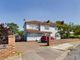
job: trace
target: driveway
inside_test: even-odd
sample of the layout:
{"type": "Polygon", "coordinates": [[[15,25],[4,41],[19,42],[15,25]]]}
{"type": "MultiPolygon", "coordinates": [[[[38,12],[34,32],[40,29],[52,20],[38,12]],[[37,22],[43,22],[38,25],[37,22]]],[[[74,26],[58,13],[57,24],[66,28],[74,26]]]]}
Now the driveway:
{"type": "Polygon", "coordinates": [[[42,48],[40,49],[35,50],[37,51],[32,51],[26,52],[26,53],[22,55],[22,59],[25,60],[55,60],[59,57],[64,53],[63,51],[59,51],[52,48],[42,48]]]}
{"type": "Polygon", "coordinates": [[[63,54],[65,52],[63,51],[56,50],[50,47],[42,47],[36,42],[17,42],[16,45],[16,50],[19,51],[23,52],[22,56],[22,60],[55,60],[62,55],[60,54],[63,54]]]}
{"type": "Polygon", "coordinates": [[[16,42],[16,50],[23,53],[34,50],[41,48],[37,42],[16,42]]]}

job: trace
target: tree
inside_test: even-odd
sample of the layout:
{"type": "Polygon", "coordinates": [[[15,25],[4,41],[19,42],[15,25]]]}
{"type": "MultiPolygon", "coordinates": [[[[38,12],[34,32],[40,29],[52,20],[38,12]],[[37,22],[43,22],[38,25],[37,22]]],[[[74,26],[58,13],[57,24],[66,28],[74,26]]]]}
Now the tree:
{"type": "Polygon", "coordinates": [[[0,24],[0,36],[4,36],[8,35],[8,30],[10,30],[6,27],[4,27],[4,24],[0,24]]]}
{"type": "Polygon", "coordinates": [[[76,35],[80,35],[80,25],[75,25],[74,30],[74,34],[76,35]]]}
{"type": "Polygon", "coordinates": [[[6,25],[6,28],[4,24],[0,24],[0,44],[8,43],[7,38],[9,34],[12,34],[11,30],[9,28],[8,29],[6,25]],[[4,41],[5,41],[5,42],[4,43],[4,41]]]}
{"type": "Polygon", "coordinates": [[[18,31],[18,35],[20,35],[22,37],[24,33],[24,31],[18,31]]]}
{"type": "Polygon", "coordinates": [[[17,34],[19,30],[18,28],[20,27],[16,24],[14,23],[7,23],[7,25],[14,34],[17,34]]]}
{"type": "Polygon", "coordinates": [[[50,23],[50,20],[49,20],[45,23],[50,23]]]}
{"type": "Polygon", "coordinates": [[[70,29],[71,31],[70,26],[71,25],[64,23],[64,21],[56,21],[56,25],[58,29],[61,36],[61,38],[68,38],[70,34],[70,29]]]}

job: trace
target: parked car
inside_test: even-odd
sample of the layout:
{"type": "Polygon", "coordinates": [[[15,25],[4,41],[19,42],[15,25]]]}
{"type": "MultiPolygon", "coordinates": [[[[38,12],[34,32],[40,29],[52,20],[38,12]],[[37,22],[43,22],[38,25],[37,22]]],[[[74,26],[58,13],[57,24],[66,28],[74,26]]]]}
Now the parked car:
{"type": "MultiPolygon", "coordinates": [[[[42,36],[41,38],[41,42],[47,42],[47,40],[49,40],[49,36],[42,36]]],[[[51,37],[50,36],[51,40],[55,40],[53,39],[55,38],[51,37]]]]}

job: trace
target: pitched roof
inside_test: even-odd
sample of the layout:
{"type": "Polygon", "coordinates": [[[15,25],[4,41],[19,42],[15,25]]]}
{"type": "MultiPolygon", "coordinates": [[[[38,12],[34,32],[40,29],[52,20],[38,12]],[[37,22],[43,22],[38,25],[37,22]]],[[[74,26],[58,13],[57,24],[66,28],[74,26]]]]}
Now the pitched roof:
{"type": "Polygon", "coordinates": [[[43,22],[39,21],[34,21],[36,20],[32,21],[26,21],[26,23],[33,24],[41,24],[43,22]]]}
{"type": "Polygon", "coordinates": [[[34,20],[32,21],[26,21],[26,23],[31,24],[43,25],[54,26],[56,26],[56,24],[52,22],[49,23],[45,22],[43,22],[34,20]]]}

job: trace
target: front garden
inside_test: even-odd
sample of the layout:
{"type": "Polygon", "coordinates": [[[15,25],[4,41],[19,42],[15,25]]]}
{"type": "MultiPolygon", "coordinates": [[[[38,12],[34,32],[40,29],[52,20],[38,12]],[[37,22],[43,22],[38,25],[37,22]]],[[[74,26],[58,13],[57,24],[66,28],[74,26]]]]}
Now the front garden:
{"type": "Polygon", "coordinates": [[[71,23],[67,24],[69,23],[64,23],[64,21],[56,21],[56,25],[59,31],[58,33],[60,33],[62,39],[69,38],[80,38],[80,25],[78,25],[71,23]]]}

